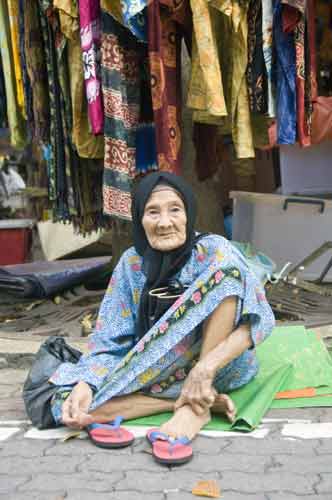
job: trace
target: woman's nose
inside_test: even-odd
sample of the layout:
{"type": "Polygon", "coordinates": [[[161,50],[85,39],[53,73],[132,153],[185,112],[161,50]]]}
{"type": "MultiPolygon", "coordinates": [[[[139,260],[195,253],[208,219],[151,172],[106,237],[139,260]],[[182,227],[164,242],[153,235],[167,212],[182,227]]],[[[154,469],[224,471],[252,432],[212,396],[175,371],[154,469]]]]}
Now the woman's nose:
{"type": "Polygon", "coordinates": [[[166,212],[160,214],[159,222],[159,226],[162,227],[168,227],[172,225],[171,220],[168,213],[166,212]]]}

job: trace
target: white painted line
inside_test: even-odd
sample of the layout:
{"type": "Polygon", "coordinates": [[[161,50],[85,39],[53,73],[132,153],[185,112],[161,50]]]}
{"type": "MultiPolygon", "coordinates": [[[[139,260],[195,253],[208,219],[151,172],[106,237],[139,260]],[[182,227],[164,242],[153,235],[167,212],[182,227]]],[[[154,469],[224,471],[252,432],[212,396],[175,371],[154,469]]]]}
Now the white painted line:
{"type": "Polygon", "coordinates": [[[305,419],[298,419],[278,418],[263,418],[261,422],[264,424],[275,423],[280,423],[284,422],[291,423],[300,423],[307,424],[312,422],[311,420],[305,419]]]}
{"type": "Polygon", "coordinates": [[[229,438],[238,437],[249,437],[259,439],[261,439],[265,437],[269,434],[270,430],[271,429],[265,428],[260,428],[250,432],[244,432],[222,431],[213,431],[215,430],[200,431],[199,435],[210,437],[224,437],[226,438],[231,437],[229,438]]]}
{"type": "Polygon", "coordinates": [[[313,439],[328,438],[332,438],[332,423],[312,423],[308,424],[286,424],[283,428],[281,432],[283,436],[305,439],[313,439]]]}
{"type": "Polygon", "coordinates": [[[3,426],[18,426],[27,424],[31,424],[31,421],[29,420],[0,420],[0,427],[3,426]]]}
{"type": "MultiPolygon", "coordinates": [[[[75,431],[66,427],[62,427],[51,429],[40,430],[34,427],[30,428],[24,435],[25,438],[34,439],[50,440],[57,439],[67,439],[72,436],[75,431]]],[[[87,434],[84,431],[80,433],[80,437],[86,438],[87,434]]]]}
{"type": "MultiPolygon", "coordinates": [[[[265,428],[261,428],[253,431],[249,433],[245,432],[220,431],[214,430],[203,430],[199,432],[199,435],[209,437],[244,437],[263,438],[269,433],[269,429],[265,428]]],[[[136,438],[145,437],[147,432],[150,427],[142,426],[136,426],[124,425],[125,428],[131,431],[136,438]]]]}
{"type": "MultiPolygon", "coordinates": [[[[71,437],[76,432],[65,427],[61,427],[53,429],[40,430],[32,426],[24,435],[25,438],[34,439],[52,440],[54,439],[65,440],[71,437]]],[[[267,428],[260,428],[248,433],[244,432],[218,431],[210,430],[200,431],[199,435],[218,438],[219,437],[249,437],[261,439],[267,436],[270,430],[267,428]]],[[[145,437],[147,430],[151,427],[141,426],[136,426],[124,425],[124,427],[132,432],[135,438],[145,437]]],[[[86,432],[82,431],[78,437],[82,439],[88,438],[86,432]]]]}
{"type": "Polygon", "coordinates": [[[13,435],[21,430],[20,428],[16,427],[12,427],[10,428],[0,428],[0,441],[4,441],[6,440],[13,435]]]}

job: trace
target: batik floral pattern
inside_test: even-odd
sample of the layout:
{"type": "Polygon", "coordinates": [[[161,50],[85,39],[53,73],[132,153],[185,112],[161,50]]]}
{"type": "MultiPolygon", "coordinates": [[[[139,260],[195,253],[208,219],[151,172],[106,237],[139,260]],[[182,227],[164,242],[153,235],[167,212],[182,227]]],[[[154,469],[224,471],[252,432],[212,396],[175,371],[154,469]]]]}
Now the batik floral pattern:
{"type": "MultiPolygon", "coordinates": [[[[115,270],[101,306],[96,329],[89,343],[89,353],[82,356],[78,364],[64,363],[50,379],[61,391],[82,380],[96,388],[92,408],[96,408],[113,397],[140,391],[160,397],[178,397],[183,382],[199,355],[201,344],[201,327],[203,322],[226,297],[233,296],[238,297],[236,323],[250,322],[253,346],[263,341],[271,332],[274,322],[273,314],[266,300],[263,288],[248,267],[243,257],[229,242],[220,236],[208,235],[201,239],[198,247],[193,250],[192,256],[177,277],[188,289],[150,330],[141,339],[135,335],[135,327],[138,311],[137,295],[144,285],[146,279],[141,266],[142,260],[133,247],[125,252],[115,270]],[[196,258],[203,253],[206,258],[202,261],[196,258]]],[[[250,349],[230,363],[217,374],[215,385],[218,391],[226,391],[237,388],[246,383],[257,373],[258,367],[254,348],[250,349]]],[[[54,411],[58,423],[62,418],[54,411]]]]}

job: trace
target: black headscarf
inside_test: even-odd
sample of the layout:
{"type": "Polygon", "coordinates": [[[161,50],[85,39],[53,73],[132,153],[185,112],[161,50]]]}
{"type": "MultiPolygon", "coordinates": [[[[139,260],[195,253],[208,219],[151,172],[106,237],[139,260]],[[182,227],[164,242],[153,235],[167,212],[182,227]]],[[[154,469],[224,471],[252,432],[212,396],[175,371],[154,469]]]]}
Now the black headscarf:
{"type": "Polygon", "coordinates": [[[146,283],[142,292],[139,307],[139,313],[136,328],[136,333],[140,338],[149,330],[148,319],[148,309],[149,291],[157,287],[166,286],[169,282],[183,267],[189,259],[196,241],[194,227],[196,216],[196,202],[190,186],[185,183],[181,177],[165,172],[156,172],[150,174],[140,181],[133,193],[132,208],[133,234],[134,245],[136,250],[143,258],[143,271],[147,277],[146,283]],[[168,185],[177,191],[181,197],[184,203],[187,217],[186,234],[186,242],[180,247],[168,252],[163,252],[153,249],[149,244],[142,223],[145,206],[153,190],[159,184],[168,185]]]}

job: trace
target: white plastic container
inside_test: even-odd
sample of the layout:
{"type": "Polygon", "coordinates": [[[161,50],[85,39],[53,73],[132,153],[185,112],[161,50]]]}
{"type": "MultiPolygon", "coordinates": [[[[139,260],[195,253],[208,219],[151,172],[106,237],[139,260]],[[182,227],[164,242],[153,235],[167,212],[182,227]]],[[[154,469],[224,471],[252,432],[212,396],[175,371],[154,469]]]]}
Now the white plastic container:
{"type": "MultiPolygon", "coordinates": [[[[275,261],[279,270],[288,262],[292,262],[292,267],[296,265],[326,241],[332,241],[332,201],[316,198],[240,192],[233,191],[230,195],[234,202],[233,213],[233,240],[243,242],[249,242],[257,249],[268,255],[271,259],[275,261]]],[[[313,264],[303,271],[302,277],[310,280],[317,279],[332,256],[332,251],[328,251],[313,264]]],[[[330,271],[324,280],[332,281],[332,271],[330,271]]]]}

